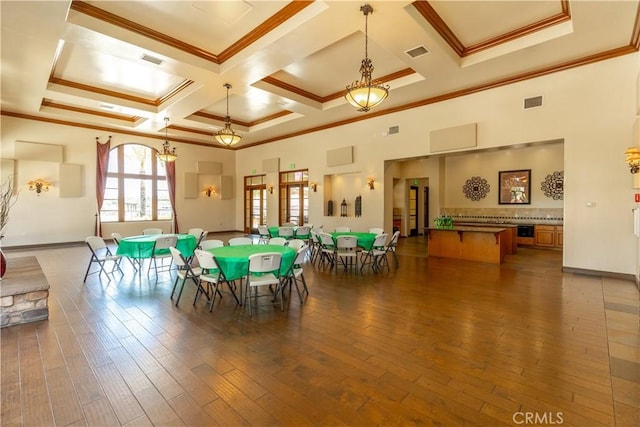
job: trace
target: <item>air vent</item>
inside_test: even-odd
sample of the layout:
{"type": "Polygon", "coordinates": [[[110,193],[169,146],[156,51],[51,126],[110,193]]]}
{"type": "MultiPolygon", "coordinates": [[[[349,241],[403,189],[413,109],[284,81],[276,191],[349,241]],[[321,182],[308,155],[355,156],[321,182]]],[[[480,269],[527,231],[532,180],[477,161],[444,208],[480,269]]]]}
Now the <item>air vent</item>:
{"type": "Polygon", "coordinates": [[[423,45],[416,47],[409,50],[405,51],[406,54],[412,58],[415,58],[429,53],[429,52],[423,45]]]}
{"type": "Polygon", "coordinates": [[[146,54],[143,54],[141,57],[142,60],[152,63],[156,65],[160,65],[163,61],[162,59],[146,54]]]}
{"type": "Polygon", "coordinates": [[[393,126],[388,128],[388,135],[397,134],[399,133],[399,126],[393,126]]]}
{"type": "Polygon", "coordinates": [[[116,107],[114,105],[104,104],[102,103],[97,106],[101,109],[112,110],[116,107]]]}
{"type": "Polygon", "coordinates": [[[543,99],[542,101],[542,96],[535,96],[537,97],[533,97],[524,99],[524,109],[534,108],[537,107],[541,107],[542,105],[543,99]]]}

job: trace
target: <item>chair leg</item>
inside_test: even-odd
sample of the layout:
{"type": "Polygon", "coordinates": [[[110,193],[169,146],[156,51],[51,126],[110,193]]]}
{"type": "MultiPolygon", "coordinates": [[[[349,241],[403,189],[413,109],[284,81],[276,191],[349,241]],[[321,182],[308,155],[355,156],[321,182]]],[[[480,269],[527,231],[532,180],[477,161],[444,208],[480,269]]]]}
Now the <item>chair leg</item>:
{"type": "MultiPolygon", "coordinates": [[[[179,293],[177,297],[175,306],[178,307],[178,304],[181,297],[181,295],[184,289],[185,283],[186,285],[186,280],[182,278],[181,283],[182,281],[181,286],[179,293]]],[[[178,278],[177,280],[176,278],[176,284],[177,282],[178,278]]]]}

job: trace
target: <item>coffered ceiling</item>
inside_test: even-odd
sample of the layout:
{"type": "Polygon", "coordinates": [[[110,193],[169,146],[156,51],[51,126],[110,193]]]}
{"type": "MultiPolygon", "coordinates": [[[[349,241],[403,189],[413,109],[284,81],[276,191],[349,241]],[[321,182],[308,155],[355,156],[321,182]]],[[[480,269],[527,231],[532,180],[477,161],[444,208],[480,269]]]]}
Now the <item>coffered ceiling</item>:
{"type": "Polygon", "coordinates": [[[120,132],[164,139],[165,117],[169,117],[169,137],[171,141],[218,146],[211,135],[222,127],[227,105],[225,83],[230,83],[229,110],[233,128],[243,136],[239,149],[426,104],[638,51],[639,1],[370,1],[374,11],[368,19],[368,53],[375,67],[373,77],[391,86],[389,99],[369,113],[357,112],[343,97],[346,85],[357,79],[365,45],[365,17],[359,9],[364,2],[331,1],[1,1],[1,104],[2,114],[91,128],[101,132],[120,132]]]}

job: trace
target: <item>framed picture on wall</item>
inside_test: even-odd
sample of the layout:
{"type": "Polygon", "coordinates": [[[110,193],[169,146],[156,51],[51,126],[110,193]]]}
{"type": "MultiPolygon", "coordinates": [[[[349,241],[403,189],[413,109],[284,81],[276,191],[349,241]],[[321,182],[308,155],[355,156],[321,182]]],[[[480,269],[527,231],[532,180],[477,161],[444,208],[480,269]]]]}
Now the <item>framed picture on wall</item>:
{"type": "Polygon", "coordinates": [[[530,204],[531,200],[531,169],[526,170],[499,171],[499,204],[530,204]]]}

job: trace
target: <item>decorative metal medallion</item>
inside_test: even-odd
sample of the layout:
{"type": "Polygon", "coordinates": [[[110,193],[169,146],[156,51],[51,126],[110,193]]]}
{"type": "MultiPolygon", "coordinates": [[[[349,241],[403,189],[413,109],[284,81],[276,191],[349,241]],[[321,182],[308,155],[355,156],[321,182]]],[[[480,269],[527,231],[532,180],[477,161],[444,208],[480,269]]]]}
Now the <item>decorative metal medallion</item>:
{"type": "Polygon", "coordinates": [[[555,200],[563,200],[564,186],[564,171],[556,171],[546,176],[544,181],[541,184],[540,189],[544,192],[545,196],[552,198],[555,200]]]}
{"type": "Polygon", "coordinates": [[[478,201],[486,196],[490,191],[490,186],[486,180],[478,176],[474,176],[467,180],[463,187],[463,192],[465,195],[465,197],[474,201],[478,201]]]}

